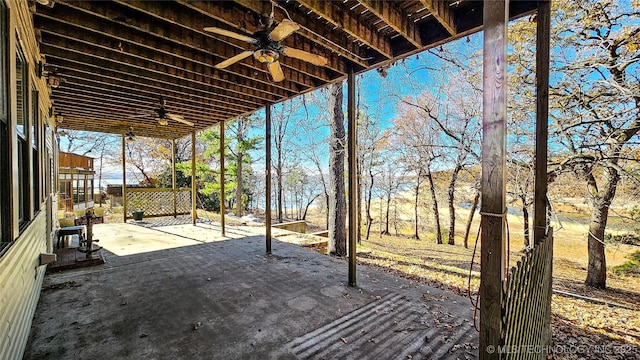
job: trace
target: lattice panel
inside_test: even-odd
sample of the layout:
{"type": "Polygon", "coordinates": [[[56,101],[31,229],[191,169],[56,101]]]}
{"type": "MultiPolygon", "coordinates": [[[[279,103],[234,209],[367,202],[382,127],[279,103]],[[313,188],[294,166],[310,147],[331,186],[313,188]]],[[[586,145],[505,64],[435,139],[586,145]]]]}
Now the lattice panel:
{"type": "Polygon", "coordinates": [[[505,348],[503,355],[505,359],[547,359],[550,337],[550,305],[552,285],[553,234],[550,230],[548,237],[523,256],[511,270],[508,277],[503,283],[502,307],[503,341],[505,348]]]}
{"type": "Polygon", "coordinates": [[[174,193],[172,189],[160,188],[154,188],[132,189],[127,188],[127,218],[131,218],[133,212],[140,210],[144,211],[144,217],[166,216],[170,216],[174,215],[174,198],[175,200],[175,214],[189,214],[191,210],[191,192],[189,188],[185,188],[177,189],[174,197],[174,193]]]}

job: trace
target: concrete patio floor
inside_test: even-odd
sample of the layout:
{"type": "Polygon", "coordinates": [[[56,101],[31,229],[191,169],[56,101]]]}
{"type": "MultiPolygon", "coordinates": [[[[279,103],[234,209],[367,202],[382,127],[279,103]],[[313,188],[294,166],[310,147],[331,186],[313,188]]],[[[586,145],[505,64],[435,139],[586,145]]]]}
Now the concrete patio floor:
{"type": "Polygon", "coordinates": [[[94,226],[94,234],[104,248],[106,265],[49,274],[45,278],[24,359],[383,359],[476,359],[478,335],[473,328],[472,312],[469,300],[441,290],[421,285],[358,265],[358,287],[347,287],[347,262],[294,245],[274,240],[272,256],[265,255],[263,226],[227,227],[227,238],[221,238],[218,226],[207,224],[165,226],[151,229],[131,224],[103,224],[94,226]]]}

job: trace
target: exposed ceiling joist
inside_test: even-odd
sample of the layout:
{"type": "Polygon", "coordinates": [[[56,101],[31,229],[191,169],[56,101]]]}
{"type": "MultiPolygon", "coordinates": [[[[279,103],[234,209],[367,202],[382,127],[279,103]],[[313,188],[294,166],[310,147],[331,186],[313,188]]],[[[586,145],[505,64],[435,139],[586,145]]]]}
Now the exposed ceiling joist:
{"type": "Polygon", "coordinates": [[[382,20],[417,48],[421,48],[423,44],[414,22],[399,6],[397,2],[391,1],[365,0],[360,0],[360,3],[366,8],[382,20]]]}
{"type": "MultiPolygon", "coordinates": [[[[62,85],[52,89],[51,97],[54,102],[54,111],[64,118],[58,127],[123,134],[132,126],[136,135],[178,139],[194,131],[206,129],[217,123],[253,113],[266,105],[283,101],[343,79],[349,68],[359,73],[385,65],[482,29],[482,2],[473,0],[448,1],[442,0],[347,0],[335,1],[313,0],[160,1],[128,0],[100,1],[58,0],[53,8],[34,4],[34,24],[41,53],[46,61],[44,75],[62,78],[62,85]],[[297,23],[300,29],[278,41],[257,46],[237,37],[203,31],[210,26],[251,37],[265,26],[264,16],[272,13],[273,27],[287,19],[297,23]],[[221,69],[215,66],[248,50],[277,50],[284,80],[275,82],[264,64],[250,56],[221,69]],[[165,100],[167,109],[193,123],[193,127],[173,122],[168,126],[159,125],[154,114],[161,98],[165,100]],[[317,66],[285,53],[280,45],[300,50],[302,59],[317,59],[316,55],[327,59],[327,66],[317,66]]],[[[537,0],[511,0],[510,18],[527,15],[537,9],[537,0]]]]}
{"type": "Polygon", "coordinates": [[[456,27],[453,14],[450,9],[448,0],[420,0],[420,1],[440,24],[453,36],[457,35],[456,27]]]}
{"type": "Polygon", "coordinates": [[[356,13],[349,12],[339,7],[342,2],[334,1],[310,0],[298,0],[297,2],[309,9],[329,22],[336,27],[341,29],[351,36],[355,40],[359,41],[367,45],[388,59],[390,59],[394,56],[389,39],[380,34],[372,24],[365,21],[356,13]]]}

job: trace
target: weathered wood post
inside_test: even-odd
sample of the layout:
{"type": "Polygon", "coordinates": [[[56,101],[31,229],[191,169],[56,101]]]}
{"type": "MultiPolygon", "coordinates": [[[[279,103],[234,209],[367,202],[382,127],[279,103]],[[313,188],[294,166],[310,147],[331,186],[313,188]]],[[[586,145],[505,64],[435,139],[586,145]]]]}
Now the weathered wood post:
{"type": "Polygon", "coordinates": [[[271,254],[272,251],[271,246],[271,214],[272,216],[271,207],[271,106],[269,103],[265,108],[265,155],[266,159],[265,170],[265,180],[266,184],[265,197],[265,227],[266,249],[266,254],[271,254]]]}
{"type": "Polygon", "coordinates": [[[192,148],[191,146],[192,153],[191,170],[191,184],[192,216],[192,225],[195,225],[197,220],[197,192],[196,169],[196,132],[192,131],[191,137],[192,143],[192,148]]]}
{"type": "Polygon", "coordinates": [[[225,128],[224,130],[225,125],[224,121],[220,121],[219,124],[220,146],[220,210],[220,216],[221,232],[221,236],[225,237],[225,166],[224,162],[225,158],[224,154],[225,146],[225,128]]]}
{"type": "Polygon", "coordinates": [[[172,163],[172,183],[173,205],[173,215],[175,219],[177,216],[177,198],[176,187],[177,183],[176,180],[177,176],[176,169],[176,157],[177,159],[176,153],[177,149],[176,144],[176,140],[172,138],[172,149],[171,147],[172,155],[171,159],[172,163]]]}
{"type": "Polygon", "coordinates": [[[507,40],[508,0],[484,1],[483,22],[484,28],[483,73],[483,126],[482,149],[482,190],[481,213],[482,228],[481,239],[480,329],[480,359],[500,359],[499,348],[501,341],[502,313],[501,315],[502,282],[505,276],[505,226],[506,216],[505,187],[506,125],[507,109],[506,105],[507,91],[506,56],[507,40]]]}
{"type": "Polygon", "coordinates": [[[550,1],[539,1],[537,19],[536,48],[536,121],[535,166],[534,211],[533,233],[534,237],[534,244],[538,244],[543,240],[547,233],[547,165],[548,151],[547,147],[548,139],[548,113],[549,91],[550,14],[550,1]]]}
{"type": "MultiPolygon", "coordinates": [[[[534,209],[534,227],[533,232],[535,245],[540,244],[546,236],[553,237],[553,232],[547,228],[547,197],[548,185],[547,180],[548,138],[549,71],[551,0],[538,1],[536,44],[536,139],[534,209]]],[[[547,332],[547,346],[551,342],[551,306],[553,262],[553,244],[551,244],[548,256],[549,278],[542,281],[547,281],[548,290],[547,307],[544,316],[544,327],[547,332]]],[[[546,241],[554,241],[550,239],[546,241]]]]}
{"type": "Polygon", "coordinates": [[[122,171],[123,181],[122,190],[123,212],[123,222],[126,223],[127,217],[127,206],[126,183],[126,149],[125,151],[126,143],[126,136],[124,133],[122,136],[122,171]]]}
{"type": "Polygon", "coordinates": [[[348,270],[348,282],[350,286],[356,286],[356,244],[359,231],[358,227],[359,223],[358,218],[358,189],[357,156],[356,151],[357,141],[356,130],[357,126],[355,112],[355,77],[352,65],[348,69],[347,86],[347,101],[348,135],[348,183],[349,198],[348,205],[348,227],[349,231],[348,242],[348,261],[349,265],[348,270]]]}

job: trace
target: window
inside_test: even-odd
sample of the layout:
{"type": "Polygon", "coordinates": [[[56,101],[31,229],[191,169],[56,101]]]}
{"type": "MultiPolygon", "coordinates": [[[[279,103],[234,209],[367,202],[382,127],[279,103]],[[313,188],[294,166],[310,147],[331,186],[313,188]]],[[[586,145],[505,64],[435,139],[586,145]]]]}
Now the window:
{"type": "Polygon", "coordinates": [[[86,197],[88,202],[93,201],[94,186],[94,182],[93,175],[87,175],[87,190],[86,197]]]}
{"type": "Polygon", "coordinates": [[[9,145],[10,139],[8,131],[8,84],[7,80],[8,68],[8,12],[4,2],[0,0],[0,175],[0,210],[0,254],[7,248],[11,241],[10,212],[10,196],[11,190],[9,181],[11,170],[11,166],[9,152],[9,145]]]}
{"type": "Polygon", "coordinates": [[[19,211],[18,220],[21,231],[31,218],[30,209],[31,209],[30,196],[30,171],[29,160],[30,146],[28,136],[29,128],[28,105],[28,88],[27,63],[20,47],[17,45],[16,54],[16,84],[17,116],[17,135],[18,167],[19,171],[18,178],[18,183],[19,211]]]}
{"type": "Polygon", "coordinates": [[[40,137],[41,139],[39,123],[39,95],[37,90],[33,87],[32,91],[31,122],[31,128],[30,132],[32,153],[32,171],[31,175],[32,179],[33,203],[33,208],[35,214],[39,211],[41,203],[41,191],[40,160],[39,156],[40,152],[40,137]]]}

